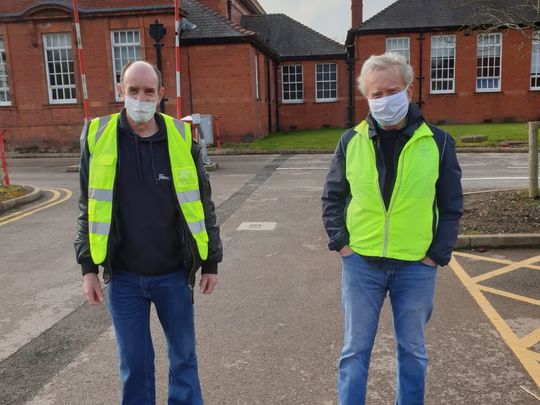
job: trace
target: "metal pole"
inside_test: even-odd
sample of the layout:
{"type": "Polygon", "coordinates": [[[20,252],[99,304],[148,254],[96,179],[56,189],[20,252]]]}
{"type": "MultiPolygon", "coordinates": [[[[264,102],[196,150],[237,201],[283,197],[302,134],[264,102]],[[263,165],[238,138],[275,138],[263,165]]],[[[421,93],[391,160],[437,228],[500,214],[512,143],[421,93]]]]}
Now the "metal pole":
{"type": "Polygon", "coordinates": [[[88,102],[88,97],[86,79],[84,64],[83,51],[80,27],[79,20],[79,16],[77,4],[77,0],[72,0],[76,31],[77,41],[77,48],[79,64],[83,94],[83,105],[85,117],[85,121],[89,123],[90,117],[88,102]]]}
{"type": "Polygon", "coordinates": [[[538,130],[540,127],[540,121],[535,122],[529,122],[528,125],[529,147],[529,198],[538,198],[538,130]]]}
{"type": "Polygon", "coordinates": [[[181,27],[180,4],[180,0],[175,0],[175,38],[176,60],[176,83],[177,105],[177,118],[182,118],[181,111],[181,68],[180,41],[181,27]]]}

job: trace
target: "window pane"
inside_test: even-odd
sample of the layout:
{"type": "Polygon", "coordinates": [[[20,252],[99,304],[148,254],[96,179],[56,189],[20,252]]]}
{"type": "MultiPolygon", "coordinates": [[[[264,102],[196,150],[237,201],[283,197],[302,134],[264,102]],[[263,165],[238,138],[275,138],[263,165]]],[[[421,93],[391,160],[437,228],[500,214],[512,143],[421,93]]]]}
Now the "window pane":
{"type": "Polygon", "coordinates": [[[71,45],[71,35],[68,33],[56,33],[52,34],[44,34],[44,53],[47,70],[47,80],[49,91],[49,103],[71,103],[76,102],[75,79],[71,45]]]}
{"type": "Polygon", "coordinates": [[[533,33],[532,43],[531,60],[531,89],[540,90],[540,30],[533,33]]]}
{"type": "Polygon", "coordinates": [[[333,63],[329,63],[325,64],[316,64],[316,71],[323,72],[323,74],[316,75],[316,101],[333,101],[337,100],[337,64],[333,63]]]}
{"type": "Polygon", "coordinates": [[[405,57],[408,63],[410,60],[410,54],[409,37],[405,37],[401,38],[386,38],[386,52],[390,52],[397,53],[405,57]]]}
{"type": "Polygon", "coordinates": [[[431,93],[446,93],[453,92],[455,76],[453,67],[455,63],[455,36],[451,35],[443,35],[439,36],[431,36],[431,93]]]}
{"type": "Polygon", "coordinates": [[[501,55],[502,35],[498,33],[491,33],[489,34],[479,34],[477,38],[477,90],[482,91],[500,91],[501,60],[501,55]]]}
{"type": "Polygon", "coordinates": [[[111,35],[111,42],[113,61],[114,59],[113,68],[113,74],[114,86],[116,94],[116,100],[120,102],[120,97],[117,91],[117,83],[118,85],[122,67],[127,63],[141,59],[140,55],[141,55],[140,49],[141,45],[140,40],[140,34],[138,30],[124,30],[120,31],[113,31],[111,35]]]}
{"type": "Polygon", "coordinates": [[[303,70],[302,65],[283,65],[282,68],[282,97],[283,101],[292,102],[303,102],[303,70]]]}

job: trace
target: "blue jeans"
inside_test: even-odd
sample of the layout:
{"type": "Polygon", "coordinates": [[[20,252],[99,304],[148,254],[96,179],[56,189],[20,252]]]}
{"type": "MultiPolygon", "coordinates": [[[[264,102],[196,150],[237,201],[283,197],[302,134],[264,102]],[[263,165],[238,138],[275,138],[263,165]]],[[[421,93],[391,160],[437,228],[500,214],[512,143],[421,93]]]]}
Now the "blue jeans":
{"type": "Polygon", "coordinates": [[[168,346],[169,368],[169,405],[198,405],[203,404],[199,380],[195,347],[194,312],[191,293],[185,273],[179,272],[156,276],[147,276],[126,272],[114,272],[107,288],[108,303],[117,339],[122,387],[122,405],[155,405],[155,395],[154,352],[150,330],[150,307],[153,302],[165,334],[168,346]]]}
{"type": "Polygon", "coordinates": [[[356,253],[342,258],[342,300],[344,315],[344,344],[339,361],[338,370],[338,392],[340,405],[365,405],[366,389],[370,359],[378,324],[380,312],[387,292],[389,292],[393,316],[394,330],[397,343],[397,405],[424,405],[425,381],[427,365],[424,337],[425,327],[432,313],[436,276],[436,268],[419,262],[413,262],[401,268],[389,265],[381,269],[373,267],[356,253]]]}

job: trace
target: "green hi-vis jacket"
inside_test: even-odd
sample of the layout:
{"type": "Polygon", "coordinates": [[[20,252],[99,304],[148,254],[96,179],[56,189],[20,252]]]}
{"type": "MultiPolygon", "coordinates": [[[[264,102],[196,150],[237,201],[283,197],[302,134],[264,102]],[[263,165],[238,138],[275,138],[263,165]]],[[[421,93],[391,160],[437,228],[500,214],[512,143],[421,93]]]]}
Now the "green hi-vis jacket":
{"type": "Polygon", "coordinates": [[[433,209],[435,198],[435,187],[439,173],[439,151],[431,130],[425,122],[419,126],[402,150],[397,164],[396,177],[390,202],[387,210],[380,190],[374,142],[369,138],[367,121],[364,121],[355,128],[357,134],[350,141],[347,147],[346,176],[349,182],[351,198],[346,213],[346,223],[350,238],[349,245],[352,250],[364,256],[386,257],[410,261],[421,260],[425,255],[433,239],[433,224],[437,222],[437,210],[433,209]]]}
{"type": "MultiPolygon", "coordinates": [[[[91,258],[95,264],[102,264],[107,256],[108,243],[112,221],[113,189],[115,183],[118,153],[117,136],[117,128],[119,113],[92,120],[89,125],[87,141],[91,157],[89,168],[88,195],[88,227],[91,258]]],[[[189,124],[182,122],[162,113],[167,130],[168,151],[171,165],[174,188],[181,211],[187,223],[190,232],[196,242],[199,257],[204,261],[208,255],[208,236],[205,226],[205,215],[201,200],[196,166],[191,153],[192,136],[189,124]]]]}

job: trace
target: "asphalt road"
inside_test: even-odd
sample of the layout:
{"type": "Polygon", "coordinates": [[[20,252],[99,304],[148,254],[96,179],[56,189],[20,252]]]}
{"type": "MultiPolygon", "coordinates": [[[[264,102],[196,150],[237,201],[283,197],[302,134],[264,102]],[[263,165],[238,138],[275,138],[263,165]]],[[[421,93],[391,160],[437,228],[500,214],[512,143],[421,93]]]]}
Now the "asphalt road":
{"type": "MultiPolygon", "coordinates": [[[[336,363],[342,340],[338,257],[326,249],[326,237],[320,219],[320,197],[330,155],[265,156],[219,156],[211,158],[221,166],[211,176],[225,250],[217,292],[210,296],[196,295],[197,336],[201,379],[207,405],[264,404],[335,404],[336,363]]],[[[9,163],[13,183],[32,184],[47,190],[43,200],[0,217],[0,342],[0,404],[117,404],[119,397],[116,350],[106,306],[90,307],[82,300],[80,271],[75,263],[72,246],[77,212],[78,174],[64,171],[75,159],[14,159],[9,163]]],[[[510,404],[528,405],[537,403],[540,353],[540,249],[457,253],[452,265],[439,270],[436,309],[427,333],[430,362],[427,404],[462,404],[473,405],[510,404]]],[[[461,156],[465,191],[527,186],[526,154],[465,154],[461,156]]],[[[393,404],[395,359],[389,308],[385,306],[373,355],[368,401],[369,405],[393,404]]],[[[166,403],[167,364],[163,337],[155,316],[152,330],[155,339],[158,403],[166,403]]]]}

